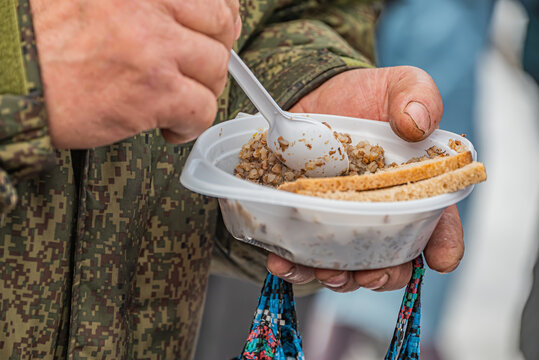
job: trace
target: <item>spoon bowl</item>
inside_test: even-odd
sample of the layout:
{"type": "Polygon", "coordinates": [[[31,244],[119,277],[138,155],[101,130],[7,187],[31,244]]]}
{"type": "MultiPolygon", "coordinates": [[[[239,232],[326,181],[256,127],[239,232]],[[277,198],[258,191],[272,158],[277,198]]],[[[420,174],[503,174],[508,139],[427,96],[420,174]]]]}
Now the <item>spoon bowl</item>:
{"type": "Polygon", "coordinates": [[[347,172],[350,164],[344,146],[338,139],[335,133],[328,126],[308,118],[283,111],[237,54],[232,50],[228,66],[229,72],[270,125],[267,135],[267,144],[274,153],[285,165],[294,170],[300,171],[311,177],[326,177],[337,176],[347,172]]]}
{"type": "Polygon", "coordinates": [[[304,171],[307,176],[312,177],[324,177],[337,176],[342,174],[348,170],[349,160],[343,145],[336,137],[334,131],[329,128],[329,126],[304,116],[283,112],[283,116],[287,119],[283,121],[276,121],[274,125],[268,130],[267,139],[267,143],[270,148],[283,163],[290,168],[295,170],[304,171]]]}

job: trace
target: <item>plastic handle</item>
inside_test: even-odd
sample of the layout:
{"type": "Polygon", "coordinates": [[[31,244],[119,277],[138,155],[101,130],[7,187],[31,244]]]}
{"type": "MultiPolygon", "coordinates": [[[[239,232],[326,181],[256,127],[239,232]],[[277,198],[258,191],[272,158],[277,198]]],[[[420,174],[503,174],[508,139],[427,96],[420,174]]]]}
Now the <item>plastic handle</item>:
{"type": "Polygon", "coordinates": [[[231,50],[231,55],[228,66],[228,71],[234,78],[245,93],[268,122],[271,128],[273,127],[275,118],[277,116],[287,117],[278,105],[246,65],[236,53],[234,50],[231,50]]]}

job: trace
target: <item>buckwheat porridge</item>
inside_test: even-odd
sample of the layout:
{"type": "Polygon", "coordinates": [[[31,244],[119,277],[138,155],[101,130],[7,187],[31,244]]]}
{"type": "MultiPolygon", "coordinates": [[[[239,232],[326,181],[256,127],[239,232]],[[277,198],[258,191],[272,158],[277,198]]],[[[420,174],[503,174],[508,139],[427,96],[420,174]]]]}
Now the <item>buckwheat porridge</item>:
{"type": "MultiPolygon", "coordinates": [[[[276,187],[285,182],[293,181],[299,178],[305,177],[303,172],[290,169],[279,160],[273,153],[267,145],[266,138],[266,132],[261,131],[254,134],[246,144],[242,146],[239,155],[240,162],[235,166],[234,173],[237,177],[251,181],[259,184],[276,187]]],[[[360,141],[354,145],[350,135],[342,133],[336,133],[337,137],[343,144],[348,155],[350,164],[348,172],[341,175],[357,175],[374,173],[388,167],[398,166],[394,163],[386,165],[384,154],[384,149],[378,145],[373,145],[366,141],[360,141]]],[[[426,156],[412,158],[405,163],[416,162],[440,156],[447,156],[446,152],[434,146],[426,150],[426,156]]],[[[457,147],[456,143],[454,151],[457,147]]]]}

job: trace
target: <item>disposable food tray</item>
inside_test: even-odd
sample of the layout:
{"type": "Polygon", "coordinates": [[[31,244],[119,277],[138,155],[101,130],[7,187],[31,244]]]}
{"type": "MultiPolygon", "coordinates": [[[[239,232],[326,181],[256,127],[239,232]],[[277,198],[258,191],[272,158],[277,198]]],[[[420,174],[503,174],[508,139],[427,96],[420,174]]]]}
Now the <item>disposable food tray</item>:
{"type": "MultiPolygon", "coordinates": [[[[325,199],[291,193],[252,183],[234,176],[234,168],[239,162],[238,155],[241,148],[255,132],[267,130],[267,122],[259,115],[245,115],[208,128],[197,140],[188,159],[180,180],[185,187],[198,193],[218,198],[226,227],[236,239],[264,248],[294,262],[314,267],[353,270],[382,268],[407,262],[420,254],[426,245],[444,209],[468,196],[473,191],[473,186],[451,193],[424,199],[396,202],[360,202],[325,199]]],[[[386,163],[401,163],[412,158],[426,155],[425,150],[434,145],[450,154],[456,154],[449,146],[449,139],[459,140],[471,151],[474,161],[477,156],[473,146],[465,137],[443,130],[437,130],[424,141],[412,143],[404,141],[394,134],[388,123],[363,119],[316,114],[303,114],[315,120],[328,122],[334,130],[350,134],[353,145],[362,140],[382,146],[385,151],[386,163]]]]}

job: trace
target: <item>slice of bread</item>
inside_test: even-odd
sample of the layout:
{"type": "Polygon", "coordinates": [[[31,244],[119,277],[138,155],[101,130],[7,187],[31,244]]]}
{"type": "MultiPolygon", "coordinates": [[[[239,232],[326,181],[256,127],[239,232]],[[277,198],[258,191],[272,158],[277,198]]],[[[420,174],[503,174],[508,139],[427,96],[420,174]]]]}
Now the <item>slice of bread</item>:
{"type": "Polygon", "coordinates": [[[370,202],[382,202],[411,200],[425,198],[452,192],[466,188],[466,187],[486,180],[486,173],[483,164],[478,162],[473,162],[462,167],[428,179],[422,180],[412,183],[375,190],[359,191],[350,190],[342,191],[331,191],[327,192],[319,191],[302,191],[298,193],[330,199],[340,200],[370,202]]]}
{"type": "Polygon", "coordinates": [[[310,195],[318,193],[336,192],[359,191],[384,188],[418,181],[434,177],[439,175],[462,167],[472,162],[472,154],[468,151],[449,156],[439,157],[423,161],[399,166],[387,169],[373,174],[322,178],[305,178],[299,179],[293,182],[287,182],[280,185],[278,189],[301,194],[310,195]]]}

